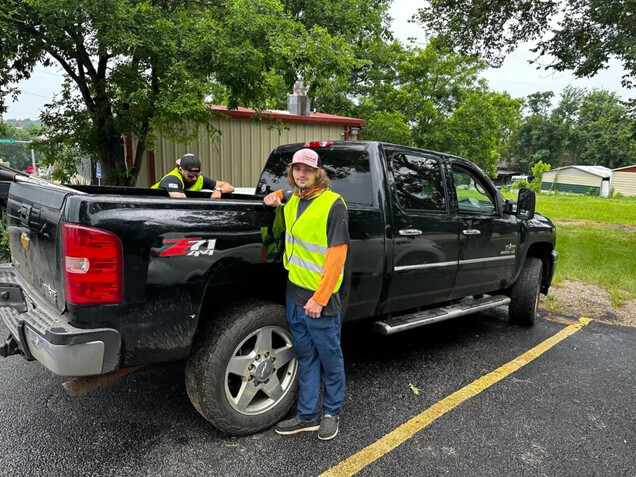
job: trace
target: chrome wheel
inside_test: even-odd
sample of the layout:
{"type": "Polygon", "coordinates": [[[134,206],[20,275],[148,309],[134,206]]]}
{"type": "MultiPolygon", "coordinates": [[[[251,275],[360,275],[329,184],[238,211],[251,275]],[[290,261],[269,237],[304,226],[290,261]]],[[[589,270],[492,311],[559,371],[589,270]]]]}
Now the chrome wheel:
{"type": "Polygon", "coordinates": [[[241,414],[254,415],[262,413],[276,406],[286,395],[290,390],[295,380],[297,372],[297,362],[295,358],[290,333],[281,327],[273,326],[267,326],[258,329],[245,338],[235,349],[226,367],[225,374],[225,394],[232,408],[241,414]]]}

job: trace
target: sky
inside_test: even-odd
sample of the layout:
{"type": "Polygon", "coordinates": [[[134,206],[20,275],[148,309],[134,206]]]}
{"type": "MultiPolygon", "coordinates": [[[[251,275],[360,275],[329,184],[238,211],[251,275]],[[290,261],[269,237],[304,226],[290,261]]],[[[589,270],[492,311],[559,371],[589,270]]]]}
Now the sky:
{"type": "MultiPolygon", "coordinates": [[[[569,72],[546,72],[528,64],[528,60],[533,58],[529,44],[521,44],[519,48],[508,56],[500,68],[486,70],[483,75],[492,90],[499,91],[506,91],[513,97],[520,98],[539,91],[553,91],[557,100],[561,91],[568,85],[590,89],[604,89],[614,92],[623,99],[628,99],[634,95],[628,90],[622,88],[620,82],[624,71],[618,62],[611,63],[609,69],[603,70],[592,78],[577,79],[569,72]]],[[[3,115],[3,119],[36,119],[39,115],[40,109],[60,91],[63,77],[61,69],[53,67],[46,68],[39,66],[34,71],[31,78],[18,85],[22,93],[17,102],[8,103],[8,111],[3,115]]],[[[425,44],[426,40],[425,32],[419,25],[408,22],[421,2],[410,0],[394,0],[389,13],[393,19],[392,29],[397,39],[406,44],[411,36],[418,43],[425,44]]]]}

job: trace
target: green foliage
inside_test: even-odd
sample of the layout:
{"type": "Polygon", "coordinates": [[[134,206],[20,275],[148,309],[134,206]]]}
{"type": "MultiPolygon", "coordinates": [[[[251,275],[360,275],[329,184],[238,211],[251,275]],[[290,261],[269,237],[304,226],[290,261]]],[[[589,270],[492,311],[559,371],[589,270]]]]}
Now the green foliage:
{"type": "Polygon", "coordinates": [[[526,180],[521,179],[523,180],[518,180],[513,183],[510,188],[510,189],[533,188],[530,183],[526,180]]]}
{"type": "Polygon", "coordinates": [[[581,164],[602,165],[612,169],[633,164],[636,153],[636,142],[634,134],[636,124],[629,116],[624,106],[620,102],[616,95],[602,90],[589,92],[583,99],[579,111],[579,117],[577,135],[579,150],[579,159],[581,164]]]}
{"type": "Polygon", "coordinates": [[[493,178],[496,174],[496,167],[500,157],[499,152],[517,125],[520,118],[521,101],[512,99],[505,93],[474,91],[467,95],[463,104],[457,108],[446,122],[443,134],[442,150],[465,157],[476,163],[493,178]]]}
{"type": "Polygon", "coordinates": [[[47,127],[48,142],[41,148],[64,170],[72,171],[76,159],[85,158],[101,162],[106,183],[133,184],[140,169],[145,149],[153,144],[152,131],[160,131],[175,141],[187,142],[197,135],[200,124],[209,125],[214,112],[206,106],[205,98],[222,98],[231,108],[239,105],[263,108],[284,99],[294,82],[299,78],[315,88],[332,80],[341,85],[354,68],[363,68],[364,59],[356,56],[369,44],[386,34],[388,0],[362,0],[354,2],[287,0],[231,0],[224,2],[182,2],[111,0],[4,0],[0,5],[0,45],[4,56],[0,64],[0,112],[5,109],[4,99],[17,93],[12,84],[28,77],[37,63],[59,64],[67,76],[62,92],[43,112],[42,119],[47,127]],[[137,140],[132,169],[127,168],[120,139],[129,134],[137,140]]]}
{"type": "Polygon", "coordinates": [[[554,97],[554,93],[551,91],[546,91],[540,92],[533,93],[527,96],[524,106],[529,110],[531,116],[547,116],[549,110],[551,109],[552,99],[554,97]]]}
{"type": "Polygon", "coordinates": [[[583,89],[568,87],[563,92],[559,103],[551,112],[547,110],[548,102],[539,104],[544,97],[536,92],[530,109],[534,114],[525,118],[512,141],[514,167],[525,173],[529,173],[531,164],[541,161],[549,164],[554,168],[573,164],[600,165],[610,168],[615,168],[632,164],[636,153],[636,121],[630,117],[625,105],[613,94],[603,90],[596,90],[589,92],[583,89]]]}
{"type": "Polygon", "coordinates": [[[406,47],[396,42],[386,43],[380,40],[367,44],[366,59],[349,79],[349,85],[332,83],[334,90],[320,89],[318,99],[321,104],[331,104],[339,114],[366,118],[368,122],[362,137],[432,149],[436,149],[466,157],[476,162],[494,176],[497,161],[521,119],[521,100],[512,99],[506,94],[490,92],[479,76],[485,65],[479,59],[459,56],[433,39],[425,48],[406,47]]]}
{"type": "Polygon", "coordinates": [[[8,227],[5,214],[0,217],[0,263],[7,263],[11,261],[11,256],[9,242],[9,238],[8,227]]]}
{"type": "Polygon", "coordinates": [[[543,174],[551,169],[551,165],[547,164],[542,161],[538,161],[532,168],[532,173],[533,179],[529,187],[535,191],[535,192],[539,192],[541,187],[542,180],[543,174]]]}
{"type": "Polygon", "coordinates": [[[634,35],[633,0],[572,0],[565,2],[554,0],[495,0],[484,2],[469,0],[436,0],[425,5],[418,13],[419,20],[460,52],[467,54],[479,53],[492,64],[500,64],[507,53],[512,52],[521,42],[538,40],[538,46],[532,50],[538,54],[537,63],[542,55],[554,57],[542,67],[558,71],[573,70],[576,77],[589,77],[606,67],[610,58],[615,57],[621,61],[627,73],[622,82],[627,86],[633,83],[636,73],[636,57],[633,41],[634,35]]]}
{"type": "MultiPolygon", "coordinates": [[[[33,161],[31,153],[31,148],[36,149],[35,158],[36,162],[42,162],[43,158],[42,154],[37,151],[37,143],[17,143],[0,143],[0,158],[4,162],[8,162],[12,168],[16,169],[23,170],[32,165],[33,161]]],[[[30,125],[24,129],[19,129],[12,125],[6,124],[2,138],[14,139],[18,141],[37,141],[42,132],[42,127],[34,125],[30,125]]]]}
{"type": "Polygon", "coordinates": [[[368,118],[368,125],[364,131],[364,135],[365,139],[383,141],[391,143],[410,146],[414,145],[412,136],[412,132],[407,120],[402,113],[396,111],[392,112],[376,111],[368,118]]]}

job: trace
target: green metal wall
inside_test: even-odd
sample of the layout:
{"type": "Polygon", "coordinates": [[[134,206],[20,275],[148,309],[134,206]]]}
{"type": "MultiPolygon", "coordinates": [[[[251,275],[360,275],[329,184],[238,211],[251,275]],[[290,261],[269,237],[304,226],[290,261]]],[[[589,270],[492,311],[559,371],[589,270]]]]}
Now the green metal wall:
{"type": "Polygon", "coordinates": [[[541,187],[541,191],[551,191],[555,190],[561,192],[565,192],[583,194],[591,193],[591,195],[599,196],[600,192],[600,187],[590,186],[586,185],[572,184],[558,183],[554,184],[551,182],[542,182],[541,187]]]}

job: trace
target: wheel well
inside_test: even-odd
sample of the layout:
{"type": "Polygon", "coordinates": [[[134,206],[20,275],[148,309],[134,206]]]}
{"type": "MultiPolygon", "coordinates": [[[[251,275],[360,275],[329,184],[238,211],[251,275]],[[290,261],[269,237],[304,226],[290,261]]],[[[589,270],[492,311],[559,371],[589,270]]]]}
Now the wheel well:
{"type": "Polygon", "coordinates": [[[256,265],[234,267],[224,270],[220,269],[209,278],[204,294],[197,328],[197,332],[208,323],[222,310],[241,301],[254,298],[279,303],[285,305],[285,295],[286,273],[281,264],[260,264],[256,265]]]}
{"type": "Polygon", "coordinates": [[[553,270],[551,270],[552,264],[551,260],[549,259],[553,249],[553,245],[546,242],[542,242],[538,243],[535,243],[530,246],[526,255],[526,259],[532,257],[540,258],[542,262],[542,282],[541,291],[546,295],[549,288],[552,275],[553,275],[553,270]]]}

